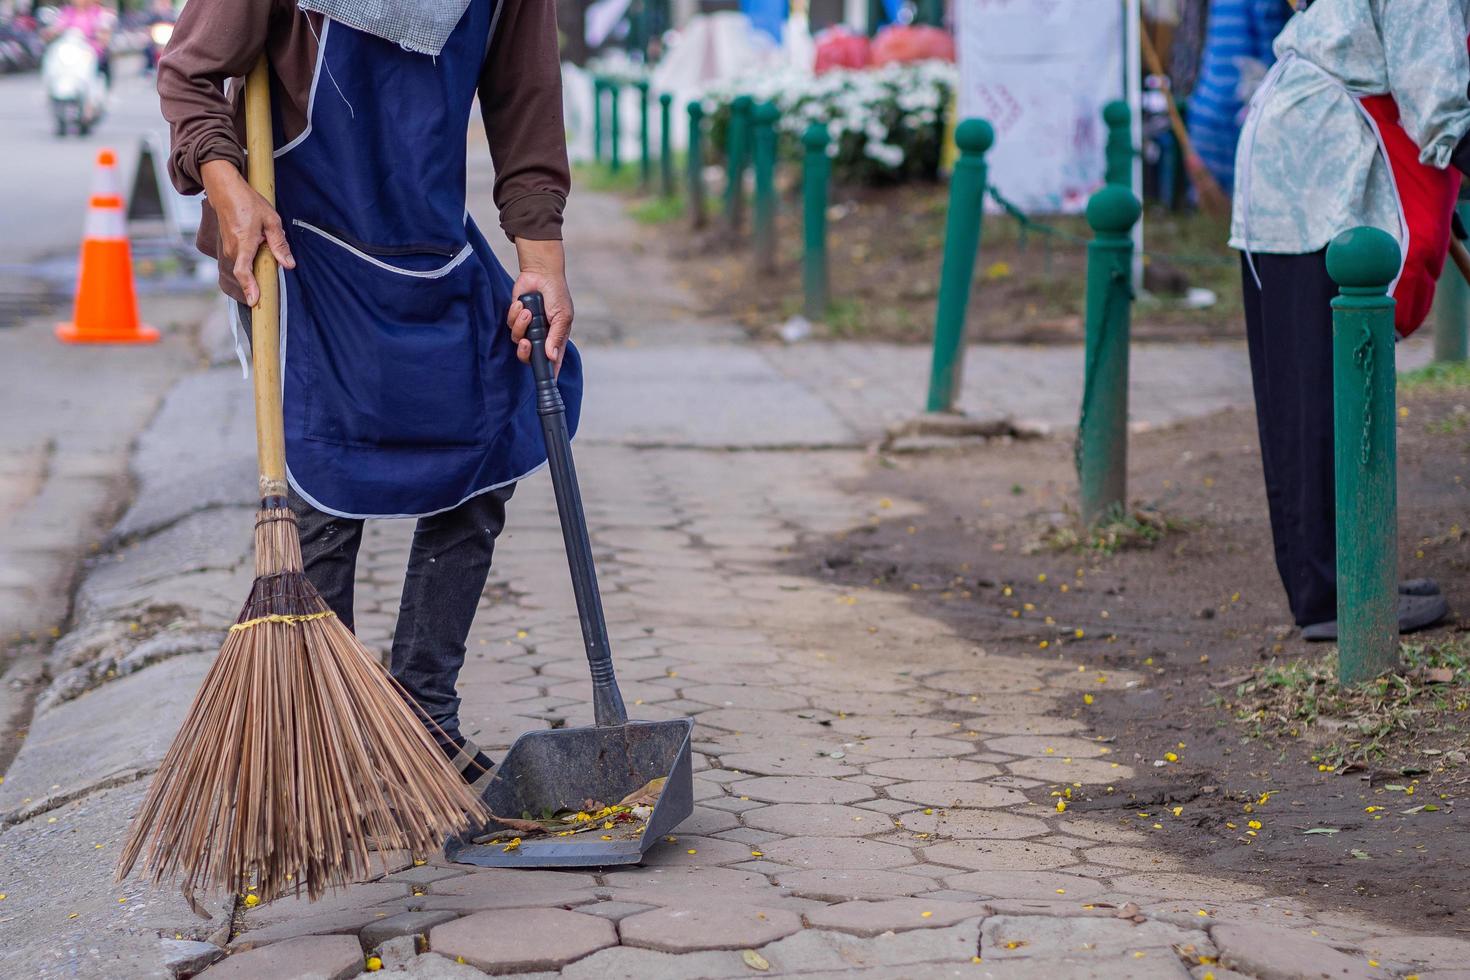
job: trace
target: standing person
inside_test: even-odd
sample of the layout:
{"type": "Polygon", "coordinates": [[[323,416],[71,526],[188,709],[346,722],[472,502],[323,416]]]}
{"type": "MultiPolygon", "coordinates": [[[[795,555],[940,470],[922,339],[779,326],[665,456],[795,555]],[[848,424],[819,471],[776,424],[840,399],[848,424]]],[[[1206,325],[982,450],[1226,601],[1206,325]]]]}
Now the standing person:
{"type": "Polygon", "coordinates": [[[1228,195],[1233,189],[1236,146],[1248,92],[1241,91],[1261,78],[1274,61],[1272,44],[1292,11],[1284,0],[1210,0],[1198,79],[1188,99],[1188,127],[1191,143],[1214,178],[1228,195]]]}
{"type": "Polygon", "coordinates": [[[482,788],[494,763],[460,732],[457,682],[466,640],[515,483],[546,462],[528,362],[530,314],[514,298],[534,289],[543,295],[550,325],[547,354],[557,366],[573,426],[580,402],[580,361],[568,341],[573,318],[560,233],[568,182],[554,0],[193,0],[184,9],[159,68],[158,88],[172,138],[169,168],[180,192],[207,194],[199,245],[219,260],[222,290],[247,306],[259,298],[250,263],[263,242],[282,265],[283,396],[291,506],[298,517],[307,574],[342,621],[352,626],[354,572],[365,517],[418,517],[392,649],[391,671],[422,712],[430,731],[467,780],[482,788]],[[273,100],[277,208],[273,209],[244,180],[242,77],[263,53],[268,58],[273,100]],[[477,94],[496,174],[493,193],[504,232],[514,241],[520,270],[512,282],[467,212],[466,133],[477,94]]]}
{"type": "MultiPolygon", "coordinates": [[[[1470,56],[1466,56],[1470,0],[1405,3],[1398,0],[1317,0],[1292,17],[1274,45],[1278,61],[1254,95],[1240,141],[1230,245],[1240,250],[1247,331],[1263,463],[1276,559],[1293,617],[1307,640],[1336,639],[1336,567],[1331,299],[1338,293],[1326,270],[1326,247],[1333,237],[1351,227],[1371,224],[1395,235],[1406,259],[1395,287],[1397,331],[1404,336],[1422,322],[1447,251],[1450,215],[1462,172],[1470,172],[1470,56]]],[[[1402,632],[1433,625],[1449,612],[1435,582],[1420,579],[1400,586],[1399,624],[1402,632]]]]}
{"type": "Polygon", "coordinates": [[[112,82],[110,55],[110,43],[116,24],[115,15],[97,0],[74,0],[62,8],[51,25],[42,32],[43,39],[49,42],[70,29],[76,29],[84,36],[96,53],[98,61],[98,69],[110,89],[112,82]]]}

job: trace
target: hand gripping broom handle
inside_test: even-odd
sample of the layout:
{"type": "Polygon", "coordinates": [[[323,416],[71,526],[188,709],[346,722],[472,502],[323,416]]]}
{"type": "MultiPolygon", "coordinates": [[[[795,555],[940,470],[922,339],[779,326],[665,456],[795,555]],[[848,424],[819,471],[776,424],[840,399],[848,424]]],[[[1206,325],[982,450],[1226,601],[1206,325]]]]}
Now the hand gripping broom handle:
{"type": "Polygon", "coordinates": [[[583,637],[593,683],[594,720],[599,727],[624,725],[627,721],[626,711],[615,677],[604,615],[594,568],[584,510],[572,456],[564,406],[545,347],[548,329],[542,295],[533,291],[518,298],[533,317],[526,335],[532,345],[531,363],[536,382],[537,403],[583,637]]]}
{"type": "MultiPolygon", "coordinates": [[[[252,309],[251,334],[260,493],[263,508],[285,507],[287,492],[281,386],[279,330],[280,298],[276,259],[270,249],[262,243],[254,259],[253,272],[259,288],[259,301],[252,309]]],[[[252,188],[275,207],[275,182],[272,128],[267,60],[263,53],[248,75],[245,88],[247,153],[247,177],[252,188]]]]}

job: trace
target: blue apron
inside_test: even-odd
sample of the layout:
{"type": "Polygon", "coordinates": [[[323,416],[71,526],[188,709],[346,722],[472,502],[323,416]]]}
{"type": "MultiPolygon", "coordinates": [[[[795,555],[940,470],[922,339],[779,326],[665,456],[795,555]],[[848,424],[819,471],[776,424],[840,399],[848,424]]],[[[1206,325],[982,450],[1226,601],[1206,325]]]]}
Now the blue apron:
{"type": "MultiPolygon", "coordinates": [[[[546,455],[535,406],[533,376],[518,360],[505,323],[513,283],[468,215],[466,204],[466,145],[472,104],[501,0],[473,0],[437,59],[334,22],[324,20],[305,131],[285,146],[276,117],[277,206],[298,266],[283,272],[282,340],[284,416],[289,480],[303,497],[323,511],[347,517],[417,517],[449,509],[477,494],[514,482],[544,465],[546,455]]],[[[559,380],[574,430],[581,399],[580,357],[568,344],[559,380]]]]}

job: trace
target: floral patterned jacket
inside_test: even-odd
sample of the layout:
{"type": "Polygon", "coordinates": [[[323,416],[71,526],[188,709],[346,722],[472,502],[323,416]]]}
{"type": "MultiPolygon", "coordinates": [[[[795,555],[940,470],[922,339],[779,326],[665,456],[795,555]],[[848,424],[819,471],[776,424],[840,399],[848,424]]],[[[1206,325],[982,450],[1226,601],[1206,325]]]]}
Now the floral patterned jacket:
{"type": "Polygon", "coordinates": [[[1465,42],[1470,25],[1470,0],[1318,0],[1291,18],[1273,46],[1279,61],[1252,100],[1237,151],[1237,177],[1230,242],[1232,248],[1274,253],[1310,253],[1324,247],[1338,232],[1357,225],[1370,224],[1401,238],[1398,203],[1387,161],[1380,153],[1377,136],[1354,100],[1359,96],[1392,93],[1399,107],[1402,127],[1419,147],[1423,164],[1443,169],[1470,128],[1470,59],[1465,42]]]}

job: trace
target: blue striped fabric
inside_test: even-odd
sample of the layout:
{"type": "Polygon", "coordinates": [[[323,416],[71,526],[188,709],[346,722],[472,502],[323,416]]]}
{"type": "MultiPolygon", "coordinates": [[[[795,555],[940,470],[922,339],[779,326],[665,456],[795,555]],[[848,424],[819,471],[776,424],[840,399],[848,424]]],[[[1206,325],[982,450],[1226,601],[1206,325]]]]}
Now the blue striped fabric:
{"type": "Polygon", "coordinates": [[[1189,100],[1189,133],[1197,153],[1224,190],[1228,192],[1233,188],[1234,161],[1243,104],[1237,91],[1241,75],[1238,59],[1252,58],[1269,67],[1275,59],[1270,46],[1292,12],[1286,0],[1211,0],[1199,81],[1189,100]]]}

